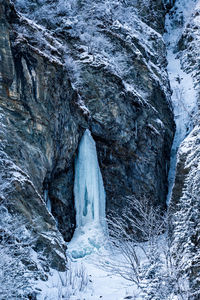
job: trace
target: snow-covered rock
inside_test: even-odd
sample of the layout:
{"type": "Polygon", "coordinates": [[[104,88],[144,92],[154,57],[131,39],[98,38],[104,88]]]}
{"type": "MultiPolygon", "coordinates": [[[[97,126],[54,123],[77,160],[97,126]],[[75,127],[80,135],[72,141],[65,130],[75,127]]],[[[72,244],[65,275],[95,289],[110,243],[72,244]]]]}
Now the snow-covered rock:
{"type": "MultiPolygon", "coordinates": [[[[24,69],[27,63],[33,79],[38,70],[32,59],[28,59],[27,52],[33,52],[55,66],[58,70],[62,69],[69,78],[74,94],[72,101],[74,107],[67,111],[69,118],[65,119],[64,114],[58,122],[57,129],[70,123],[68,132],[73,144],[68,153],[68,143],[69,137],[64,136],[66,141],[60,148],[62,160],[57,150],[55,157],[58,161],[54,161],[55,166],[50,164],[45,183],[49,183],[49,196],[51,200],[53,214],[58,220],[59,227],[67,241],[69,237],[65,231],[73,232],[74,222],[73,218],[63,217],[64,212],[69,214],[69,209],[63,206],[63,203],[70,207],[74,218],[73,202],[73,163],[75,151],[84,129],[89,127],[96,142],[99,161],[107,196],[107,211],[115,209],[121,210],[124,205],[125,197],[134,194],[138,199],[145,194],[153,204],[165,207],[165,200],[167,192],[167,175],[169,168],[169,156],[174,130],[173,115],[171,110],[170,91],[166,66],[167,66],[165,45],[161,34],[164,30],[164,21],[165,9],[162,1],[127,1],[99,1],[95,3],[88,1],[41,1],[35,4],[31,1],[14,1],[16,9],[20,12],[17,19],[12,22],[12,47],[15,54],[22,62],[24,69]],[[63,186],[64,180],[68,181],[67,188],[63,186]],[[62,161],[65,153],[66,164],[62,161]],[[73,129],[70,134],[70,127],[73,129]]],[[[62,103],[65,96],[58,95],[62,103]]],[[[44,99],[50,99],[47,91],[44,99]]],[[[41,86],[38,79],[37,86],[41,86]]],[[[58,87],[54,85],[57,92],[58,87]]],[[[40,103],[40,94],[38,99],[40,103]]],[[[25,79],[29,78],[28,74],[25,79]]]]}
{"type": "Polygon", "coordinates": [[[166,24],[167,31],[166,40],[168,46],[169,76],[171,80],[171,86],[173,90],[172,101],[174,104],[175,119],[177,128],[172,151],[171,169],[169,178],[170,182],[170,192],[168,196],[170,203],[169,209],[171,218],[172,228],[173,252],[177,265],[177,268],[180,278],[187,278],[189,283],[188,295],[188,299],[199,299],[200,293],[199,285],[200,273],[199,263],[200,259],[199,244],[200,225],[199,221],[200,211],[199,201],[200,193],[200,186],[199,181],[200,177],[200,149],[199,145],[200,137],[200,131],[199,122],[200,114],[199,107],[200,109],[199,61],[200,57],[199,53],[200,37],[199,31],[200,21],[199,16],[200,0],[182,1],[177,0],[173,8],[169,13],[166,24]]]}
{"type": "MultiPolygon", "coordinates": [[[[134,195],[138,198],[147,197],[150,203],[164,208],[168,189],[167,182],[171,146],[175,129],[172,110],[173,106],[178,128],[173,149],[175,154],[180,144],[175,180],[170,207],[173,218],[174,238],[174,251],[191,259],[189,267],[180,259],[176,260],[189,275],[192,287],[196,292],[199,284],[194,280],[198,271],[198,254],[193,255],[198,244],[197,229],[189,230],[190,224],[186,221],[191,218],[192,228],[198,228],[199,160],[198,100],[199,90],[199,1],[192,0],[188,1],[150,0],[107,0],[94,2],[87,0],[60,0],[54,1],[42,0],[36,1],[14,0],[12,5],[8,0],[2,0],[0,4],[0,128],[1,149],[0,195],[12,212],[20,213],[32,227],[37,240],[35,250],[45,256],[51,267],[64,270],[66,262],[62,235],[67,242],[71,239],[76,225],[73,194],[74,176],[74,162],[79,143],[85,129],[89,128],[96,143],[99,162],[107,197],[106,209],[121,212],[126,203],[126,196],[134,195]],[[166,29],[164,26],[165,13],[169,12],[166,29]],[[45,201],[51,201],[51,211],[48,211],[45,201]],[[180,101],[179,105],[175,103],[177,96],[180,101]],[[168,31],[163,39],[164,30],[168,31]],[[181,145],[181,141],[190,134],[181,145]],[[174,92],[171,98],[171,87],[174,92]]],[[[172,160],[170,179],[175,175],[175,164],[172,160]]]]}

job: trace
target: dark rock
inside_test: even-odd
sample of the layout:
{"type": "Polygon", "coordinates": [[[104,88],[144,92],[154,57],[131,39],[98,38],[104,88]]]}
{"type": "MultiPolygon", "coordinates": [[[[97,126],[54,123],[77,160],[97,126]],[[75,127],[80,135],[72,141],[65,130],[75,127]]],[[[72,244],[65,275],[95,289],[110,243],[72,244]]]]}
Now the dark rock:
{"type": "MultiPolygon", "coordinates": [[[[66,168],[67,166],[66,158],[72,156],[77,146],[78,140],[78,133],[71,135],[72,132],[77,132],[78,125],[73,121],[73,117],[70,112],[70,106],[74,105],[75,92],[72,89],[68,78],[62,67],[50,62],[30,49],[28,45],[23,43],[11,49],[10,45],[9,32],[10,27],[6,18],[6,13],[5,6],[0,5],[1,17],[1,33],[0,37],[1,51],[1,92],[0,97],[1,117],[1,130],[0,134],[1,140],[1,177],[3,180],[1,187],[1,193],[11,212],[21,213],[29,224],[30,229],[37,241],[34,247],[37,251],[44,254],[49,260],[50,266],[59,270],[65,270],[66,261],[64,241],[56,227],[55,220],[47,210],[43,197],[43,182],[47,174],[51,173],[52,181],[55,175],[60,169],[67,174],[66,168]]],[[[74,215],[73,206],[70,214],[74,215]]]]}
{"type": "MultiPolygon", "coordinates": [[[[170,106],[170,90],[166,70],[165,46],[160,35],[146,24],[162,32],[164,19],[164,9],[160,0],[156,6],[151,2],[138,1],[138,6],[142,8],[143,22],[137,18],[131,31],[125,26],[118,26],[116,20],[107,19],[108,27],[104,26],[105,16],[93,15],[86,25],[94,29],[92,37],[101,37],[106,46],[104,54],[100,39],[97,44],[81,39],[82,30],[76,22],[63,30],[61,18],[57,20],[61,30],[58,40],[56,36],[56,25],[46,16],[35,16],[35,21],[45,26],[43,28],[16,13],[14,8],[7,0],[0,5],[1,19],[0,51],[1,56],[0,69],[1,74],[0,81],[0,113],[2,126],[0,132],[2,156],[1,162],[2,194],[7,201],[10,210],[23,214],[30,225],[30,230],[36,238],[34,249],[48,259],[50,266],[59,270],[65,270],[65,248],[60,231],[67,242],[71,239],[75,226],[75,215],[73,195],[74,161],[80,140],[85,128],[90,128],[97,145],[98,156],[107,195],[107,211],[116,209],[120,212],[126,203],[125,197],[133,194],[138,198],[147,197],[152,204],[164,207],[167,190],[167,178],[170,150],[174,132],[173,115],[170,106]],[[52,206],[52,215],[48,212],[44,200],[44,190],[48,190],[52,206]],[[156,21],[152,23],[151,6],[155,7],[156,21]],[[65,49],[71,60],[67,62],[65,49]],[[65,30],[70,37],[66,39],[65,30]],[[141,35],[141,40],[136,36],[141,35]],[[57,230],[55,218],[58,224],[57,230]]],[[[90,4],[79,9],[80,18],[85,21],[85,9],[90,13],[90,4]]],[[[38,9],[36,3],[31,3],[30,15],[38,9]]],[[[129,7],[134,13],[139,7],[129,7]]]]}

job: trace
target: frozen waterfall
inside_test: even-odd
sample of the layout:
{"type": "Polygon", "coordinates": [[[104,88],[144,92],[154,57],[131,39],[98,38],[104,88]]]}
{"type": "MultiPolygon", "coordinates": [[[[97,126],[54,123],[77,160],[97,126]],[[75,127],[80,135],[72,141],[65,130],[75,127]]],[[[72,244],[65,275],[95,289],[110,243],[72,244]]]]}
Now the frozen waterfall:
{"type": "Polygon", "coordinates": [[[104,227],[105,211],[105,194],[102,176],[100,170],[98,162],[95,142],[92,137],[90,132],[87,128],[81,140],[79,147],[79,151],[75,167],[75,178],[74,191],[75,199],[76,217],[76,221],[77,227],[83,226],[87,224],[92,222],[99,223],[104,227]]]}
{"type": "Polygon", "coordinates": [[[83,257],[99,249],[103,244],[106,226],[105,217],[105,193],[102,176],[100,170],[98,162],[95,142],[92,137],[90,132],[87,128],[80,142],[78,154],[75,165],[75,175],[74,190],[76,214],[76,229],[73,237],[68,246],[68,252],[71,257],[75,259],[83,257]]]}

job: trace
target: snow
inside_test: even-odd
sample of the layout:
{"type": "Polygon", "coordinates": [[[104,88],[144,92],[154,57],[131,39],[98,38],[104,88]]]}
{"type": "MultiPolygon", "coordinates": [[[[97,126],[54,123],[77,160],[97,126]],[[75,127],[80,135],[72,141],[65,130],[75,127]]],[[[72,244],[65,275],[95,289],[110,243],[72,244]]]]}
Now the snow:
{"type": "MultiPolygon", "coordinates": [[[[104,270],[97,264],[94,263],[94,261],[98,261],[100,256],[96,255],[91,256],[88,260],[88,258],[83,261],[82,262],[86,269],[89,277],[92,282],[91,286],[81,299],[94,300],[98,299],[107,300],[118,300],[123,299],[127,296],[129,295],[133,296],[133,288],[129,282],[119,276],[115,275],[112,274],[104,270]]],[[[72,299],[74,298],[70,298],[70,300],[72,299]]]]}
{"type": "MultiPolygon", "coordinates": [[[[136,94],[134,89],[135,83],[131,75],[132,63],[126,49],[131,49],[137,59],[143,61],[151,75],[163,88],[168,95],[168,88],[167,84],[163,84],[167,79],[163,59],[165,48],[162,40],[162,36],[144,22],[137,16],[138,12],[135,3],[124,1],[101,1],[97,3],[92,3],[88,1],[81,2],[77,0],[70,0],[68,1],[58,0],[56,5],[53,1],[40,0],[40,5],[35,5],[29,0],[14,0],[16,8],[22,13],[21,18],[23,21],[21,25],[15,28],[19,35],[25,37],[31,46],[34,42],[33,50],[53,61],[59,64],[64,64],[67,68],[70,78],[77,91],[81,90],[82,83],[80,74],[79,65],[83,68],[83,64],[89,64],[93,66],[102,66],[110,70],[110,72],[122,78],[128,90],[132,90],[134,95],[136,94]],[[110,40],[114,38],[125,43],[124,51],[110,40]],[[63,32],[71,38],[62,39],[63,32]],[[73,49],[70,41],[76,38],[76,43],[73,42],[73,49]],[[73,59],[73,66],[68,62],[73,59]],[[77,51],[79,46],[83,51],[77,51]],[[159,54],[163,51],[163,55],[159,54]],[[51,29],[46,29],[44,26],[51,29]]],[[[138,89],[137,92],[140,100],[146,105],[144,91],[138,89]]],[[[88,114],[87,108],[80,100],[79,105],[84,114],[88,114]]]]}
{"type": "MultiPolygon", "coordinates": [[[[185,164],[186,164],[186,168],[191,168],[191,165],[194,163],[195,159],[194,160],[195,155],[198,155],[198,151],[199,145],[198,141],[199,133],[199,129],[198,125],[197,125],[182,143],[178,153],[179,157],[180,156],[185,153],[187,153],[187,158],[185,164]]],[[[198,158],[196,156],[196,160],[195,171],[198,171],[200,168],[200,162],[198,158]]]]}
{"type": "Polygon", "coordinates": [[[109,254],[104,249],[101,253],[97,254],[93,254],[84,258],[72,261],[69,261],[69,270],[65,272],[59,272],[55,270],[51,269],[50,274],[48,281],[40,281],[36,286],[38,292],[37,300],[46,300],[44,299],[53,300],[61,299],[70,300],[95,300],[99,299],[106,300],[121,300],[128,296],[130,297],[134,295],[138,297],[134,298],[138,300],[142,299],[139,295],[137,289],[129,282],[119,276],[112,274],[105,270],[97,263],[101,256],[109,254]]]}
{"type": "Polygon", "coordinates": [[[90,115],[90,111],[89,111],[80,95],[78,93],[78,99],[77,103],[79,107],[83,112],[84,115],[90,115]]]}
{"type": "Polygon", "coordinates": [[[167,47],[168,72],[171,88],[173,93],[171,98],[174,112],[174,116],[176,125],[176,131],[172,147],[171,154],[170,168],[168,177],[169,189],[167,200],[167,204],[169,204],[171,198],[174,181],[175,177],[176,167],[176,162],[177,152],[180,145],[184,138],[189,134],[193,127],[193,118],[196,112],[197,108],[197,92],[194,87],[193,74],[191,73],[187,73],[183,71],[180,59],[175,51],[176,51],[177,44],[186,25],[189,21],[193,10],[197,1],[191,0],[180,0],[176,1],[177,8],[175,13],[172,15],[168,14],[166,18],[166,28],[167,32],[164,37],[167,47]]]}

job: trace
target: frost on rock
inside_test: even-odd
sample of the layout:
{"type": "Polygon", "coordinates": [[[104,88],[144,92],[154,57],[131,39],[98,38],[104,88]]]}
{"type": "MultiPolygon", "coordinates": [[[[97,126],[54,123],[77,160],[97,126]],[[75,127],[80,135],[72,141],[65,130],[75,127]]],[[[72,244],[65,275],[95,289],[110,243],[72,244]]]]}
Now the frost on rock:
{"type": "Polygon", "coordinates": [[[200,139],[199,116],[199,54],[200,37],[199,30],[200,20],[199,18],[200,0],[177,0],[173,9],[170,11],[166,21],[166,28],[167,32],[165,39],[168,49],[168,71],[173,93],[172,98],[176,124],[176,133],[172,149],[172,153],[171,166],[169,176],[169,186],[170,188],[168,198],[172,232],[171,234],[172,242],[171,252],[175,259],[178,277],[182,280],[188,280],[187,296],[183,299],[199,299],[200,291],[200,263],[200,239],[199,241],[200,225],[199,221],[200,209],[199,203],[200,187],[199,183],[200,177],[200,160],[199,143],[200,139]]]}
{"type": "Polygon", "coordinates": [[[169,190],[167,198],[167,204],[169,204],[171,198],[174,181],[176,170],[176,160],[177,152],[181,143],[184,139],[191,131],[193,129],[195,117],[194,117],[197,111],[197,91],[194,87],[194,74],[190,73],[186,73],[183,67],[180,57],[177,53],[177,45],[183,32],[185,27],[190,20],[196,1],[187,1],[177,1],[176,4],[178,8],[176,8],[175,12],[171,12],[167,15],[166,20],[166,28],[167,32],[164,37],[167,47],[168,71],[171,86],[172,90],[172,103],[173,107],[176,126],[176,131],[172,147],[171,153],[171,157],[170,168],[168,178],[169,186],[169,190]]]}
{"type": "Polygon", "coordinates": [[[100,248],[98,237],[103,235],[103,229],[105,229],[105,193],[102,176],[100,170],[98,162],[95,142],[92,137],[90,132],[87,128],[80,142],[79,151],[75,167],[75,174],[74,193],[75,197],[76,219],[76,226],[77,226],[71,245],[73,249],[72,244],[77,245],[77,238],[79,242],[79,250],[72,250],[71,253],[74,258],[79,258],[91,253],[95,247],[96,250],[100,248]]]}
{"type": "MultiPolygon", "coordinates": [[[[84,82],[86,78],[83,79],[81,74],[86,65],[90,65],[96,68],[102,68],[123,79],[124,83],[133,89],[135,85],[134,81],[134,77],[129,75],[132,70],[132,59],[136,60],[141,60],[152,76],[162,87],[169,99],[168,86],[166,79],[165,61],[163,59],[165,50],[161,35],[157,31],[153,29],[154,17],[148,26],[145,22],[147,18],[139,18],[140,14],[144,15],[142,4],[137,4],[130,1],[98,1],[98,3],[93,3],[90,1],[81,1],[75,0],[65,1],[61,0],[53,1],[42,0],[38,4],[31,1],[14,0],[15,7],[20,12],[21,24],[14,27],[19,36],[23,36],[31,46],[34,42],[35,49],[52,61],[65,65],[70,78],[77,90],[82,90],[82,81],[84,82]],[[123,39],[123,50],[119,46],[123,39]],[[118,42],[113,43],[114,39],[118,42]]],[[[79,104],[85,115],[87,112],[83,107],[81,102],[79,104]]],[[[145,7],[149,5],[149,0],[144,2],[145,7]]],[[[155,15],[153,8],[150,14],[155,15]]],[[[139,95],[143,92],[141,88],[139,95]]]]}
{"type": "Polygon", "coordinates": [[[187,276],[189,283],[189,291],[192,299],[199,299],[200,291],[200,279],[199,275],[200,269],[200,242],[199,238],[200,232],[200,224],[199,220],[200,210],[199,198],[200,192],[200,187],[199,183],[200,177],[200,153],[199,149],[200,133],[200,128],[197,124],[181,145],[178,152],[177,167],[177,174],[172,196],[172,200],[173,206],[170,207],[171,212],[173,212],[173,216],[172,220],[173,224],[173,238],[172,251],[176,258],[176,262],[180,277],[187,276]],[[179,183],[184,181],[182,185],[179,183]]]}

